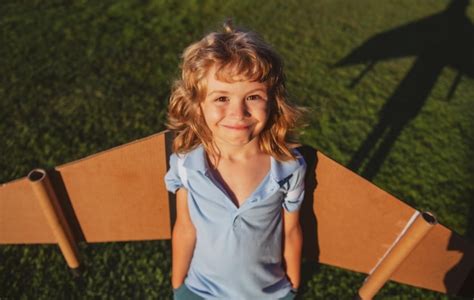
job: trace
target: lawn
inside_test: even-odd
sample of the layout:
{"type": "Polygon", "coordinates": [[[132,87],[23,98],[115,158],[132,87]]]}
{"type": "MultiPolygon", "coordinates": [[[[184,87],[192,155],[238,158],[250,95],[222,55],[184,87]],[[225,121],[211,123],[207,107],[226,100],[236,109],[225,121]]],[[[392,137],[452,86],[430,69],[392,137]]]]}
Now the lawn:
{"type": "MultiPolygon", "coordinates": [[[[163,130],[170,84],[177,77],[180,54],[186,45],[219,26],[226,17],[234,17],[235,23],[258,31],[285,59],[289,93],[293,102],[308,108],[307,127],[301,130],[301,141],[318,149],[418,209],[434,211],[441,223],[470,239],[474,240],[474,93],[474,7],[445,9],[455,1],[425,0],[378,1],[374,0],[344,1],[330,0],[271,1],[30,1],[1,1],[0,10],[0,183],[25,176],[32,169],[53,167],[163,130]]],[[[81,277],[75,278],[71,275],[57,247],[52,245],[28,246],[0,246],[0,298],[140,298],[171,299],[170,282],[170,241],[145,241],[136,243],[80,244],[85,268],[81,277]]],[[[351,299],[366,276],[322,265],[315,269],[305,264],[306,281],[302,299],[351,299]]],[[[435,293],[390,282],[378,294],[378,299],[456,299],[435,293]]]]}

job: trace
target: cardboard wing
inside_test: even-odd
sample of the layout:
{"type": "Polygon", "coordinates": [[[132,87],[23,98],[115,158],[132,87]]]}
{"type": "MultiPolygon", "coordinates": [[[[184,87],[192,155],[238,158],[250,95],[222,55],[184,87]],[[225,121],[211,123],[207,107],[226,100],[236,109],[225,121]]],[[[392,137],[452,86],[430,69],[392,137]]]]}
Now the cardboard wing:
{"type": "MultiPolygon", "coordinates": [[[[173,195],[166,191],[163,178],[167,170],[167,164],[170,153],[171,133],[163,132],[55,168],[46,172],[39,170],[32,171],[29,176],[0,186],[0,244],[58,243],[70,267],[76,268],[79,264],[76,245],[77,241],[93,242],[105,242],[162,239],[170,239],[175,212],[173,195]]],[[[374,275],[381,270],[388,270],[383,265],[392,262],[391,271],[385,274],[386,278],[411,285],[445,293],[458,294],[474,293],[466,288],[472,283],[474,260],[474,246],[437,222],[428,222],[424,234],[415,240],[412,235],[414,219],[420,215],[417,211],[314,149],[304,147],[300,149],[308,164],[306,183],[306,197],[301,211],[304,236],[304,255],[319,262],[355,271],[374,275]]]]}
{"type": "MultiPolygon", "coordinates": [[[[302,210],[302,223],[304,234],[304,256],[312,256],[322,263],[372,275],[390,255],[401,255],[391,250],[406,251],[396,247],[403,244],[404,239],[417,239],[416,220],[421,216],[428,217],[344,167],[323,154],[312,149],[304,149],[302,152],[308,164],[308,172],[306,182],[307,193],[302,210]]],[[[474,280],[473,276],[474,256],[474,245],[442,225],[428,220],[425,235],[418,238],[414,248],[402,259],[398,259],[394,272],[389,275],[391,280],[444,293],[466,295],[473,295],[474,280]]]]}
{"type": "MultiPolygon", "coordinates": [[[[169,196],[162,179],[167,169],[165,134],[157,134],[146,138],[60,166],[48,172],[49,177],[58,201],[68,221],[76,240],[90,242],[104,242],[161,239],[169,239],[171,235],[169,196]]],[[[56,239],[49,226],[31,183],[27,177],[0,186],[0,244],[38,243],[56,243],[56,239]]]]}

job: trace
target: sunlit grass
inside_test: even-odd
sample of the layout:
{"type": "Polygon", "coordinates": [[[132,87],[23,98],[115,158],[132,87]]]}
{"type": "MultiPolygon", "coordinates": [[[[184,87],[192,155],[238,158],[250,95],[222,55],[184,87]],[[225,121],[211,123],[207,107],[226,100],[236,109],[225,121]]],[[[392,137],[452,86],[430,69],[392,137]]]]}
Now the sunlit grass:
{"type": "MultiPolygon", "coordinates": [[[[358,65],[335,68],[334,64],[373,36],[443,10],[449,1],[348,1],[226,1],[141,1],[57,1],[1,2],[0,11],[0,183],[24,176],[34,167],[51,167],[163,130],[170,83],[178,73],[179,56],[184,47],[207,32],[216,28],[225,17],[232,16],[236,22],[259,32],[279,51],[286,63],[289,93],[294,101],[309,108],[308,126],[303,133],[301,140],[346,165],[378,120],[378,113],[410,69],[416,57],[410,56],[379,61],[355,87],[348,87],[366,66],[358,65]]],[[[444,68],[419,114],[405,126],[373,181],[381,187],[419,209],[434,211],[442,223],[462,234],[473,234],[472,198],[474,194],[474,168],[472,162],[474,143],[474,79],[464,76],[451,100],[447,101],[446,96],[456,73],[456,69],[444,68]]],[[[17,298],[21,295],[31,298],[143,298],[166,299],[170,297],[170,246],[168,240],[147,242],[80,245],[85,267],[81,278],[73,279],[56,246],[0,246],[0,297],[17,298]]],[[[351,299],[366,276],[324,266],[316,270],[310,269],[311,278],[306,284],[303,299],[351,299]]],[[[448,298],[439,294],[389,282],[379,293],[381,299],[433,299],[448,298]]],[[[470,6],[468,14],[474,20],[474,10],[470,6]]]]}

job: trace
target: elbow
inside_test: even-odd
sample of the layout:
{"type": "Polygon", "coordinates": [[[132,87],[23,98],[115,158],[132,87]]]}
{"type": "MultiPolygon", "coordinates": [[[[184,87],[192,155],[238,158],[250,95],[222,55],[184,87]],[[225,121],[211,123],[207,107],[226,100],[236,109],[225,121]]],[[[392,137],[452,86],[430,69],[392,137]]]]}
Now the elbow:
{"type": "Polygon", "coordinates": [[[299,222],[290,228],[286,228],[285,231],[285,240],[302,240],[303,237],[302,232],[301,224],[299,222]]]}

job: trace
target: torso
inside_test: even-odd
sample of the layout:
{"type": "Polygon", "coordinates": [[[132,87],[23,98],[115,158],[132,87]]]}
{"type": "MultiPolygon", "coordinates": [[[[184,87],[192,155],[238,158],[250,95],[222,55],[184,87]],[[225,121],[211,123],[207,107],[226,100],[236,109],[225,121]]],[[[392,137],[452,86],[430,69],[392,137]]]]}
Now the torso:
{"type": "Polygon", "coordinates": [[[215,177],[222,185],[235,205],[239,208],[245,201],[256,189],[261,183],[269,172],[271,163],[270,156],[262,152],[261,154],[255,155],[244,161],[231,161],[221,158],[217,169],[211,168],[215,177]]]}
{"type": "Polygon", "coordinates": [[[189,271],[185,281],[189,289],[205,299],[278,299],[287,294],[291,284],[286,277],[282,262],[282,235],[283,229],[282,206],[286,200],[287,192],[290,188],[299,185],[302,177],[298,172],[302,162],[296,161],[281,162],[269,156],[254,152],[243,161],[235,163],[222,159],[216,172],[212,172],[212,166],[202,145],[185,155],[181,167],[185,170],[179,171],[180,164],[176,156],[171,162],[174,170],[170,170],[167,183],[174,185],[186,183],[188,190],[189,213],[196,230],[196,243],[189,271]],[[213,174],[222,174],[221,183],[225,179],[228,190],[233,192],[233,201],[219,192],[224,185],[217,181],[213,174]],[[296,182],[288,181],[288,185],[283,183],[284,179],[301,178],[296,182]],[[186,177],[182,183],[181,175],[186,177]],[[271,172],[271,176],[265,176],[271,172]]]}

